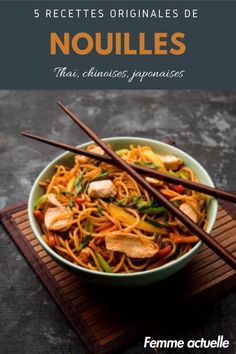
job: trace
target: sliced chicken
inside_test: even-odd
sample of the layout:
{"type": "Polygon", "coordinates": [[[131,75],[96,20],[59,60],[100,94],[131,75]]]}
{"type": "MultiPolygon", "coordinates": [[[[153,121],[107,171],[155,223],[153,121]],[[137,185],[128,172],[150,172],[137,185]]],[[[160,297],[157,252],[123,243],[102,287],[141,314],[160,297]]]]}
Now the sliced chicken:
{"type": "Polygon", "coordinates": [[[54,207],[47,209],[47,210],[44,217],[44,221],[47,228],[47,229],[52,230],[59,230],[63,229],[67,226],[68,222],[72,220],[72,216],[71,215],[67,210],[66,208],[60,207],[54,207]]]}
{"type": "Polygon", "coordinates": [[[191,206],[187,203],[182,203],[179,208],[180,210],[196,223],[198,219],[197,214],[191,206]]]}
{"type": "Polygon", "coordinates": [[[154,186],[159,186],[163,185],[163,182],[155,178],[149,177],[145,177],[146,181],[153,185],[154,186]]]}
{"type": "Polygon", "coordinates": [[[55,206],[60,208],[64,208],[62,204],[58,201],[55,194],[53,193],[49,193],[47,196],[48,202],[55,206]]]}
{"type": "Polygon", "coordinates": [[[128,235],[130,236],[119,234],[121,235],[109,235],[105,237],[106,249],[113,251],[119,251],[124,253],[128,256],[132,258],[148,258],[152,257],[159,252],[159,246],[154,242],[142,236],[128,235]]]}
{"type": "Polygon", "coordinates": [[[173,155],[159,155],[159,157],[161,161],[167,169],[171,169],[175,170],[179,168],[179,167],[183,165],[183,161],[179,158],[173,155]]]}
{"type": "Polygon", "coordinates": [[[104,180],[100,181],[95,181],[90,183],[88,190],[88,195],[93,198],[106,198],[113,197],[117,194],[116,189],[112,181],[110,180],[104,180]]]}
{"type": "MultiPolygon", "coordinates": [[[[103,149],[98,146],[94,145],[90,145],[92,146],[88,146],[87,150],[93,153],[100,154],[100,155],[104,155],[105,153],[103,149]]],[[[79,163],[83,164],[88,162],[90,158],[82,155],[76,155],[75,158],[75,163],[81,164],[79,163]]]]}
{"type": "Polygon", "coordinates": [[[78,164],[84,164],[88,162],[89,160],[89,158],[83,155],[76,155],[75,158],[75,163],[78,164]]]}
{"type": "Polygon", "coordinates": [[[93,153],[99,154],[102,155],[106,154],[105,153],[104,151],[101,147],[94,145],[90,146],[89,146],[87,150],[93,153]]]}

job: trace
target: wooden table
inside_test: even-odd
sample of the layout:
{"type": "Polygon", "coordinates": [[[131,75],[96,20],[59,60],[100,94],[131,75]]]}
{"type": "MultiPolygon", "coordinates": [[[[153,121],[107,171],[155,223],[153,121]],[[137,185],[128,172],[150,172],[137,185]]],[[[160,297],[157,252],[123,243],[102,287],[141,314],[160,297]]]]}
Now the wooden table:
{"type": "MultiPolygon", "coordinates": [[[[102,136],[128,135],[154,138],[162,140],[168,137],[179,142],[178,146],[198,159],[208,170],[219,187],[231,190],[235,189],[236,171],[235,165],[236,131],[236,92],[173,91],[117,92],[94,91],[89,92],[61,91],[36,92],[26,91],[0,91],[0,120],[1,124],[0,135],[0,208],[28,198],[32,183],[39,172],[49,160],[60,153],[53,148],[26,140],[19,135],[21,130],[28,129],[42,135],[57,138],[69,143],[78,144],[87,141],[86,136],[77,129],[56,106],[55,101],[61,100],[77,113],[102,136]]],[[[0,354],[7,354],[46,354],[57,353],[70,354],[85,353],[84,346],[69,325],[47,292],[3,229],[0,230],[0,354]]],[[[222,353],[234,353],[236,349],[235,337],[236,319],[236,293],[232,293],[190,315],[183,312],[183,318],[189,318],[183,325],[171,320],[171,310],[167,309],[167,319],[156,318],[160,324],[157,334],[160,338],[194,339],[203,337],[214,340],[221,333],[232,345],[222,353]]],[[[154,353],[154,350],[143,350],[144,337],[140,337],[139,343],[124,352],[125,354],[146,353],[154,353]]],[[[190,353],[202,353],[199,349],[190,353]]],[[[160,353],[170,353],[163,349],[160,353]]]]}

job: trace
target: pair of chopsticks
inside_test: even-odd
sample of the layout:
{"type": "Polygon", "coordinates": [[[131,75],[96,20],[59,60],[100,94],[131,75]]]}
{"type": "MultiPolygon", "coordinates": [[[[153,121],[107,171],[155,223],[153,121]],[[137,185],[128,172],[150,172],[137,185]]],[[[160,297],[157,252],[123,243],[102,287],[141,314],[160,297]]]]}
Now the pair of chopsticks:
{"type": "Polygon", "coordinates": [[[233,202],[236,202],[236,196],[235,194],[216,189],[211,187],[172,176],[165,173],[141,166],[130,164],[126,162],[107,146],[107,144],[103,141],[74,114],[60,102],[57,103],[62,109],[84,132],[104,150],[109,157],[93,153],[62,143],[35,135],[27,132],[23,132],[22,135],[60,148],[98,160],[117,166],[124,170],[132,177],[149,193],[157,200],[170,212],[189,229],[192,233],[196,235],[219,256],[235,270],[236,270],[236,258],[226,249],[195,223],[185,214],[174,205],[163,195],[156,189],[150,185],[142,175],[150,176],[175,184],[181,184],[186,187],[215,197],[233,202]]]}

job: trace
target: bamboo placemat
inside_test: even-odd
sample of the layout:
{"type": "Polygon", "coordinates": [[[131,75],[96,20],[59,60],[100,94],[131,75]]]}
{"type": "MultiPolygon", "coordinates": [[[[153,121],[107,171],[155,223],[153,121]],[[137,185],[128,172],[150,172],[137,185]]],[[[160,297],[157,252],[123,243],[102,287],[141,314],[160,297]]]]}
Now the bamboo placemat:
{"type": "MultiPolygon", "coordinates": [[[[0,217],[2,223],[41,280],[47,288],[90,352],[95,354],[116,353],[136,340],[140,339],[141,334],[149,335],[148,328],[154,329],[157,317],[160,319],[161,311],[167,307],[171,299],[172,307],[178,308],[184,300],[185,307],[191,303],[200,304],[224,294],[236,286],[236,273],[207,247],[203,246],[191,263],[176,275],[167,280],[148,287],[130,289],[122,288],[107,288],[96,285],[88,284],[81,280],[77,276],[62,268],[46,254],[32,232],[28,220],[26,203],[19,204],[2,210],[0,217]]],[[[215,238],[225,247],[236,256],[236,208],[224,203],[224,208],[220,205],[216,224],[211,236],[215,238]]]]}

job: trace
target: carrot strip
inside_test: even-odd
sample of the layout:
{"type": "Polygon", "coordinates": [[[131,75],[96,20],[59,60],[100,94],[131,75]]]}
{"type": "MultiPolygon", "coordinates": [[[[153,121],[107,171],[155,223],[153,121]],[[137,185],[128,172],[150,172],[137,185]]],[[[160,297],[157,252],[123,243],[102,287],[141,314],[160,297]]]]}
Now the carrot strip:
{"type": "Polygon", "coordinates": [[[160,249],[159,253],[158,254],[159,257],[162,258],[168,255],[170,252],[172,248],[172,246],[170,245],[165,246],[164,248],[160,249]]]}
{"type": "Polygon", "coordinates": [[[199,238],[196,236],[182,236],[176,235],[171,233],[170,236],[170,237],[176,244],[183,243],[195,243],[199,241],[199,238]]]}

